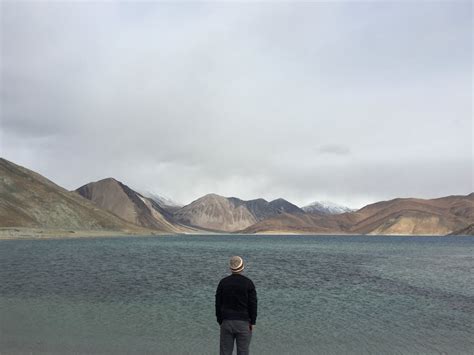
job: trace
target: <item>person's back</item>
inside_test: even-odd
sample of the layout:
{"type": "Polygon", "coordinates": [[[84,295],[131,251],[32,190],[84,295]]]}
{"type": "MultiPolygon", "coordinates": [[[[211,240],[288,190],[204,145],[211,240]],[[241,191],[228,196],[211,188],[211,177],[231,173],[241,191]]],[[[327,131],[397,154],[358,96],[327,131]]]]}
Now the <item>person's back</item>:
{"type": "Polygon", "coordinates": [[[255,287],[252,281],[241,274],[244,268],[243,260],[239,257],[232,257],[230,260],[231,275],[222,279],[219,284],[215,296],[216,316],[217,320],[221,327],[220,334],[220,355],[232,354],[235,339],[237,345],[237,354],[248,354],[251,337],[253,328],[256,322],[257,312],[257,299],[255,287]]]}

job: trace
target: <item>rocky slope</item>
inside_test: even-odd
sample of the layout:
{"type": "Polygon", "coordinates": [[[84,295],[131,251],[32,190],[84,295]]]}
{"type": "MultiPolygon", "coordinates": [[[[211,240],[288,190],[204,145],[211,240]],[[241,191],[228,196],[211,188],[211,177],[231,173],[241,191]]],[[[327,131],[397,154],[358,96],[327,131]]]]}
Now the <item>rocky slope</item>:
{"type": "Polygon", "coordinates": [[[466,227],[459,230],[453,231],[455,232],[450,233],[450,235],[461,235],[461,236],[465,235],[469,235],[474,236],[474,223],[466,227]]]}
{"type": "Polygon", "coordinates": [[[130,223],[106,211],[101,209],[82,197],[59,186],[42,176],[32,171],[17,165],[5,159],[0,158],[0,227],[11,227],[57,229],[78,230],[106,230],[130,232],[144,232],[149,233],[150,231],[130,223]]]}
{"type": "Polygon", "coordinates": [[[442,198],[429,200],[406,198],[380,202],[369,205],[355,212],[324,216],[318,215],[298,215],[288,216],[284,214],[264,220],[243,230],[244,233],[292,232],[299,233],[330,233],[371,234],[424,235],[443,235],[468,227],[474,220],[474,193],[466,196],[450,196],[442,198]]]}
{"type": "Polygon", "coordinates": [[[174,213],[174,218],[181,223],[209,230],[218,231],[232,232],[244,229],[264,219],[283,213],[302,213],[303,211],[296,206],[283,199],[279,199],[269,202],[263,199],[259,199],[246,201],[233,197],[228,198],[214,194],[209,194],[180,209],[174,213]]]}
{"type": "Polygon", "coordinates": [[[109,178],[87,184],[77,189],[76,192],[85,198],[91,200],[95,205],[112,213],[127,221],[143,227],[160,231],[175,233],[192,231],[189,228],[173,222],[170,213],[153,200],[143,196],[122,183],[112,178],[109,178]]]}
{"type": "Polygon", "coordinates": [[[302,209],[284,199],[280,198],[279,198],[268,203],[268,205],[269,209],[275,211],[274,215],[275,214],[287,213],[289,214],[298,213],[302,213],[303,211],[302,209]]]}

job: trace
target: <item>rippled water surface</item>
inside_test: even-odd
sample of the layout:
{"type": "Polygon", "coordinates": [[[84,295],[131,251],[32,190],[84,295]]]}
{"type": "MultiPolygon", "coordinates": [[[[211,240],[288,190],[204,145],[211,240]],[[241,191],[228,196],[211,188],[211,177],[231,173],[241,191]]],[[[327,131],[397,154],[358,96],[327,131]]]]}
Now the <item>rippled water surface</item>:
{"type": "Polygon", "coordinates": [[[214,292],[220,278],[225,276],[228,257],[235,254],[243,256],[247,263],[246,273],[256,284],[259,302],[259,315],[251,346],[253,354],[329,354],[352,353],[357,354],[474,353],[474,237],[343,237],[301,236],[235,236],[136,237],[54,240],[20,240],[0,241],[0,354],[34,353],[83,353],[118,354],[122,353],[209,354],[217,353],[219,329],[214,316],[214,292]]]}

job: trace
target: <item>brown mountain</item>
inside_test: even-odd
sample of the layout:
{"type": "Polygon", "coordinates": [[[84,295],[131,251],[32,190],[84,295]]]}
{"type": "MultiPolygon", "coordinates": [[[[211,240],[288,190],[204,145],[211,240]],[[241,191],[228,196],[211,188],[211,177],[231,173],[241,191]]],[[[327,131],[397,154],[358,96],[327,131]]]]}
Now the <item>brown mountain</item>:
{"type": "Polygon", "coordinates": [[[313,233],[318,234],[344,234],[351,224],[348,222],[344,223],[339,214],[338,216],[341,220],[336,219],[331,215],[326,216],[309,213],[300,213],[292,214],[284,213],[273,217],[265,219],[239,232],[242,233],[305,233],[309,234],[313,233]]]}
{"type": "Polygon", "coordinates": [[[214,194],[208,194],[175,212],[174,216],[177,221],[192,226],[215,231],[234,231],[246,228],[258,221],[243,204],[236,203],[236,201],[214,194]]]}
{"type": "Polygon", "coordinates": [[[291,232],[302,233],[340,233],[363,234],[389,234],[412,235],[443,235],[466,227],[474,221],[474,192],[466,196],[451,196],[430,200],[407,198],[380,202],[369,205],[357,211],[338,215],[326,216],[297,214],[289,216],[285,214],[261,221],[242,231],[246,233],[291,232]]]}
{"type": "Polygon", "coordinates": [[[4,159],[0,158],[0,227],[13,227],[78,230],[106,230],[130,232],[151,232],[132,224],[98,207],[75,193],[67,191],[39,174],[4,159]]]}
{"type": "Polygon", "coordinates": [[[242,230],[264,219],[283,213],[298,213],[303,211],[296,206],[283,199],[279,199],[269,202],[263,199],[259,199],[246,201],[233,197],[228,198],[214,194],[209,194],[202,197],[188,205],[183,207],[174,213],[174,218],[182,223],[193,226],[209,230],[231,232],[242,230]]]}
{"type": "Polygon", "coordinates": [[[394,234],[443,235],[467,226],[474,221],[474,192],[466,196],[451,196],[434,199],[420,199],[408,198],[379,202],[365,207],[353,213],[355,224],[351,227],[351,232],[366,234],[394,234]]]}
{"type": "Polygon", "coordinates": [[[109,178],[87,184],[77,189],[76,192],[87,199],[91,200],[95,205],[112,213],[127,221],[146,228],[173,233],[186,232],[192,231],[191,229],[173,222],[171,214],[160,206],[151,198],[147,198],[120,182],[112,178],[109,178]]]}

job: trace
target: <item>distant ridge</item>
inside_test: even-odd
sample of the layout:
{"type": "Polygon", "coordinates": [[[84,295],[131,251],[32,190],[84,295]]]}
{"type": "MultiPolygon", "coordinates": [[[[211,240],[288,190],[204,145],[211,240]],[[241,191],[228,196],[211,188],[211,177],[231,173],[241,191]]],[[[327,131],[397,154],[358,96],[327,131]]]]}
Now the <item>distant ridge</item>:
{"type": "Polygon", "coordinates": [[[264,220],[243,230],[242,233],[270,233],[274,232],[309,233],[322,233],[399,235],[445,235],[457,230],[461,230],[474,222],[474,193],[465,196],[451,196],[435,199],[428,199],[400,198],[389,201],[384,201],[371,204],[357,211],[335,215],[299,215],[289,216],[285,214],[264,220]]]}
{"type": "Polygon", "coordinates": [[[166,197],[159,195],[155,193],[139,191],[139,193],[143,196],[148,198],[154,201],[160,207],[170,213],[173,213],[180,208],[184,206],[166,197]]]}

